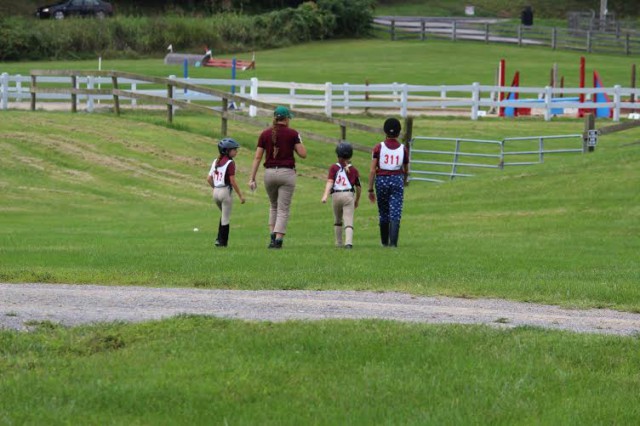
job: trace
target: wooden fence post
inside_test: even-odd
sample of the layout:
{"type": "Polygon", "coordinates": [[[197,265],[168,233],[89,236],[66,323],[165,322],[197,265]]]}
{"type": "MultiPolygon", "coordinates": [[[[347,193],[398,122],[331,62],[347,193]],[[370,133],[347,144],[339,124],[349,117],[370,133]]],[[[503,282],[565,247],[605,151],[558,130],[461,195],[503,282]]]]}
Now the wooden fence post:
{"type": "Polygon", "coordinates": [[[593,151],[595,147],[589,143],[590,134],[595,128],[595,116],[592,114],[585,114],[585,119],[583,137],[583,153],[589,152],[593,151]]]}
{"type": "Polygon", "coordinates": [[[120,116],[120,110],[119,97],[117,93],[116,92],[118,89],[118,83],[117,76],[113,74],[112,78],[113,92],[114,104],[114,108],[116,115],[120,116]]]}
{"type": "Polygon", "coordinates": [[[340,125],[341,135],[340,140],[342,141],[346,141],[346,125],[342,124],[340,125]]]}
{"type": "Polygon", "coordinates": [[[393,18],[391,21],[391,30],[390,28],[391,40],[394,41],[395,41],[395,21],[393,18]]]}
{"type": "Polygon", "coordinates": [[[452,23],[452,40],[455,41],[456,41],[457,37],[457,21],[454,20],[452,23]]]}
{"type": "Polygon", "coordinates": [[[173,86],[171,83],[167,84],[167,121],[172,124],[173,118],[173,105],[171,102],[173,99],[173,86]]]}
{"type": "Polygon", "coordinates": [[[426,24],[424,19],[421,19],[421,41],[424,41],[426,38],[426,24]]]}
{"type": "Polygon", "coordinates": [[[551,46],[552,50],[556,50],[557,44],[557,28],[553,26],[552,31],[551,46]]]}
{"type": "Polygon", "coordinates": [[[592,53],[592,33],[593,32],[589,31],[587,33],[587,40],[586,38],[587,44],[586,49],[588,53],[592,53]]]}
{"type": "Polygon", "coordinates": [[[485,43],[488,43],[489,41],[489,35],[490,31],[489,29],[490,25],[489,23],[485,23],[484,25],[485,31],[485,43]]]}
{"type": "Polygon", "coordinates": [[[517,34],[518,46],[522,46],[522,25],[518,25],[517,28],[517,34]]]}
{"type": "Polygon", "coordinates": [[[228,99],[223,97],[222,102],[221,127],[221,133],[222,137],[226,137],[227,136],[228,126],[228,120],[227,116],[228,110],[228,99]]]}
{"type": "MultiPolygon", "coordinates": [[[[636,64],[632,64],[631,71],[631,82],[630,80],[631,85],[631,89],[635,89],[636,87],[636,64]]],[[[630,96],[630,102],[633,103],[635,102],[635,94],[633,91],[630,96]]]]}
{"type": "MultiPolygon", "coordinates": [[[[413,122],[413,117],[405,117],[404,129],[405,129],[403,137],[403,142],[406,148],[410,159],[411,147],[412,134],[413,122]]],[[[409,182],[409,176],[407,176],[406,181],[408,186],[409,182]]]]}
{"type": "Polygon", "coordinates": [[[30,87],[31,95],[31,111],[35,111],[36,109],[36,92],[35,92],[37,84],[36,81],[36,77],[35,75],[31,75],[31,89],[30,87]]]}
{"type": "Polygon", "coordinates": [[[77,75],[72,75],[71,78],[72,91],[71,96],[71,110],[74,114],[75,113],[77,112],[77,95],[75,91],[77,84],[77,75]]]}
{"type": "MultiPolygon", "coordinates": [[[[368,90],[364,93],[365,102],[368,102],[369,100],[369,94],[368,90]]],[[[365,114],[368,114],[369,112],[369,108],[367,105],[364,110],[365,114]]],[[[369,81],[367,78],[365,81],[365,86],[369,86],[369,81]]]]}
{"type": "Polygon", "coordinates": [[[628,32],[627,32],[625,36],[625,53],[628,57],[630,54],[630,36],[628,32]]]}

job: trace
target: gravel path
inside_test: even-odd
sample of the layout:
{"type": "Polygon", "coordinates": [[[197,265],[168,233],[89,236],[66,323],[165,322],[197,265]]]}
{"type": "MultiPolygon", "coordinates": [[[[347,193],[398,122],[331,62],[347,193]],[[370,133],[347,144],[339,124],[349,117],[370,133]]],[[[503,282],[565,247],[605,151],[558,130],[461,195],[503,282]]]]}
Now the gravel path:
{"type": "Polygon", "coordinates": [[[29,330],[29,321],[49,321],[69,326],[90,323],[118,321],[134,322],[160,319],[182,314],[195,314],[258,321],[343,319],[360,319],[367,318],[430,323],[485,324],[500,327],[512,327],[526,325],[579,332],[630,335],[640,335],[640,315],[603,309],[571,310],[551,306],[494,299],[466,299],[443,297],[420,297],[398,293],[382,293],[347,291],[249,291],[80,285],[36,284],[0,284],[0,329],[29,330]]]}

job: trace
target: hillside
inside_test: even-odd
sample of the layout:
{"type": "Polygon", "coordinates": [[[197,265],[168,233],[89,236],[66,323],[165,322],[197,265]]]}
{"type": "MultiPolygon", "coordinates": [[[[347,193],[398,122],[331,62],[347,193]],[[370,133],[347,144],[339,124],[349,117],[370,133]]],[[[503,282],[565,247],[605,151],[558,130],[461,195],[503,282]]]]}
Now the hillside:
{"type": "MultiPolygon", "coordinates": [[[[438,186],[415,182],[408,190],[399,250],[388,252],[378,246],[375,207],[364,201],[356,214],[356,250],[347,254],[332,248],[330,208],[320,203],[326,167],[333,161],[332,147],[308,142],[310,161],[299,162],[299,177],[286,249],[276,255],[265,250],[267,201],[263,189],[249,195],[247,205],[234,204],[231,244],[227,250],[214,250],[212,243],[219,214],[212,207],[205,179],[216,140],[182,130],[105,115],[3,112],[0,175],[2,222],[0,234],[0,280],[23,282],[80,282],[259,289],[278,288],[401,290],[419,294],[479,295],[587,306],[614,306],[640,310],[637,257],[639,227],[638,160],[640,156],[639,130],[603,139],[596,154],[557,158],[534,168],[507,171],[438,186]],[[380,267],[391,259],[395,266],[391,275],[380,267]]],[[[243,147],[238,158],[239,176],[247,176],[256,129],[231,128],[243,147]]],[[[440,132],[484,132],[496,123],[452,122],[448,131],[443,119],[440,132]]],[[[358,154],[354,164],[366,175],[366,156],[358,154]]],[[[570,124],[561,123],[539,125],[557,133],[570,124]]]]}

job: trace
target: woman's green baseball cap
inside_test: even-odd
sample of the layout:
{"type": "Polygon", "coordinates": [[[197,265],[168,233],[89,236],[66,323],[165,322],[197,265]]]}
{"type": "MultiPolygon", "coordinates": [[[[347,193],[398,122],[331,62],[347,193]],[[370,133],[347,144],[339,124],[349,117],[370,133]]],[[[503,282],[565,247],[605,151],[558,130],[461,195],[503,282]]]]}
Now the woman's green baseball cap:
{"type": "Polygon", "coordinates": [[[291,112],[287,107],[283,106],[277,106],[274,111],[274,117],[279,118],[293,118],[294,115],[291,112]]]}

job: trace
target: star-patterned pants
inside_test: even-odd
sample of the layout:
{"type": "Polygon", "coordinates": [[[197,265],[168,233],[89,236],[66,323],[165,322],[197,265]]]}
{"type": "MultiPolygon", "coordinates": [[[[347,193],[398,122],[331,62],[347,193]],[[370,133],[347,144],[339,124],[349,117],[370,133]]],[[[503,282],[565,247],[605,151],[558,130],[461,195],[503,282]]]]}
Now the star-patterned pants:
{"type": "Polygon", "coordinates": [[[400,222],[402,213],[404,188],[403,175],[393,175],[389,176],[381,175],[376,176],[375,184],[378,210],[379,214],[379,222],[382,224],[393,222],[400,222]]]}

